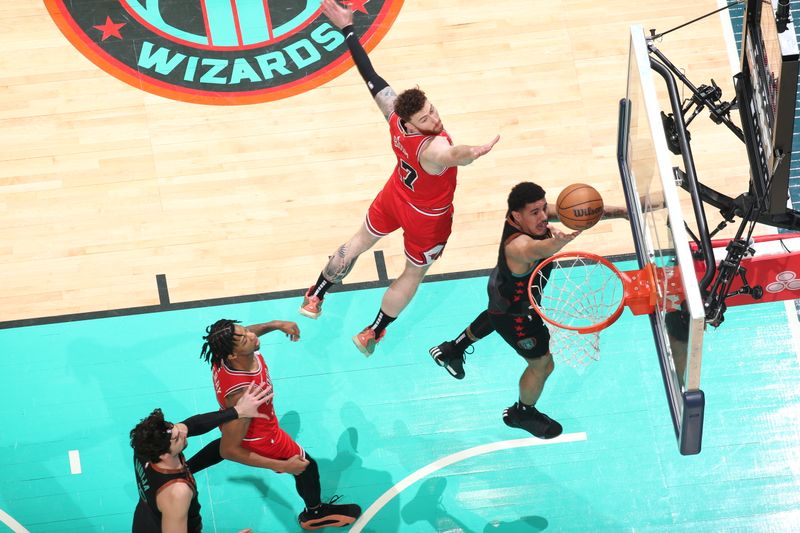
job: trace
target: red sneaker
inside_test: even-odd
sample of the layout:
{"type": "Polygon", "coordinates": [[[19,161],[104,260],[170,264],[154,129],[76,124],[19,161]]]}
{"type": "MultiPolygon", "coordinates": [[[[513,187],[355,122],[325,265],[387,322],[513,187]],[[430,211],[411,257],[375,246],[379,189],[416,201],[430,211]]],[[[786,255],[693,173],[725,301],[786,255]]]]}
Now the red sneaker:
{"type": "Polygon", "coordinates": [[[321,315],[322,311],[321,307],[323,302],[322,299],[312,294],[315,288],[313,285],[306,293],[302,304],[299,309],[300,314],[312,319],[316,319],[321,315]]]}
{"type": "Polygon", "coordinates": [[[375,335],[375,331],[369,327],[367,327],[355,336],[352,339],[357,348],[366,356],[368,357],[373,354],[377,343],[385,336],[386,330],[384,329],[376,339],[375,335]]]}

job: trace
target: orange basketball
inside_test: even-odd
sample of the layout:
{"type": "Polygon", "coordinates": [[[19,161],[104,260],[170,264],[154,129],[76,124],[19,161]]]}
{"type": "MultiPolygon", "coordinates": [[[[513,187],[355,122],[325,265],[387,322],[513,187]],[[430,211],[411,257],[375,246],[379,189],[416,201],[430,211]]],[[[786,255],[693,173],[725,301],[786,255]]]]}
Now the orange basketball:
{"type": "Polygon", "coordinates": [[[556,202],[557,213],[560,220],[566,227],[575,230],[584,230],[592,227],[600,220],[604,213],[604,206],[602,198],[598,191],[588,184],[576,183],[566,187],[559,195],[556,202]]]}

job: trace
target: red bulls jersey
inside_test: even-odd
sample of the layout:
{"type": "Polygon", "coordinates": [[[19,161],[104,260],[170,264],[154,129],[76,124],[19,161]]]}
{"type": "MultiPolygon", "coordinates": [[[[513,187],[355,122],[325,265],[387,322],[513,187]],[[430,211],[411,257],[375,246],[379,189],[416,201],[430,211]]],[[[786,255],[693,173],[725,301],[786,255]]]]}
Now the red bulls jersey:
{"type": "MultiPolygon", "coordinates": [[[[221,409],[226,408],[225,397],[233,392],[244,391],[250,383],[254,382],[263,386],[270,394],[273,388],[268,369],[260,352],[255,352],[255,357],[258,363],[257,369],[253,371],[244,371],[232,369],[223,362],[219,365],[215,365],[212,369],[212,375],[216,396],[221,409]]],[[[251,420],[248,430],[243,441],[254,441],[273,436],[279,429],[272,400],[259,407],[259,412],[268,415],[269,419],[255,418],[251,420]]]]}
{"type": "MultiPolygon", "coordinates": [[[[390,131],[393,150],[397,158],[397,164],[392,176],[386,186],[391,186],[404,200],[419,210],[423,210],[428,214],[439,214],[449,208],[452,203],[456,186],[457,167],[448,167],[440,174],[429,174],[423,169],[419,159],[420,152],[437,136],[418,133],[410,133],[397,114],[392,113],[389,118],[390,131]]],[[[452,141],[445,130],[437,135],[442,136],[452,145],[452,141]]]]}

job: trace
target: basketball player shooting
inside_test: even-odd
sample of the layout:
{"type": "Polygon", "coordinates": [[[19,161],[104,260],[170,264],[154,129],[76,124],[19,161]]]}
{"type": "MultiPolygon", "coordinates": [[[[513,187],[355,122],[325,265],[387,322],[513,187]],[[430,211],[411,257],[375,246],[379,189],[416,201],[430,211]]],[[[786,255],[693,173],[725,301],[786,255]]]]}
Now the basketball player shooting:
{"type": "MultiPolygon", "coordinates": [[[[547,439],[556,437],[562,433],[562,426],[535,407],[547,379],[554,369],[554,362],[549,348],[550,334],[541,317],[531,310],[527,294],[527,281],[531,273],[539,262],[555,254],[581,234],[581,229],[567,233],[550,224],[565,213],[564,205],[554,206],[547,203],[544,189],[533,182],[522,182],[513,187],[507,199],[507,211],[499,246],[498,262],[490,274],[487,288],[489,296],[488,306],[472,323],[453,340],[444,342],[430,349],[429,353],[437,364],[443,367],[456,379],[464,379],[464,351],[479,339],[497,331],[511,348],[524,359],[527,365],[519,379],[519,400],[503,412],[503,422],[510,427],[522,429],[539,438],[547,439]]],[[[627,218],[627,209],[615,206],[603,206],[601,216],[591,210],[588,216],[599,218],[627,218]]],[[[543,284],[537,288],[540,293],[544,288],[543,284]]]]}
{"type": "Polygon", "coordinates": [[[403,272],[389,287],[382,298],[381,307],[374,321],[352,338],[356,347],[367,356],[373,354],[376,344],[385,336],[385,329],[409,303],[432,263],[441,256],[451,232],[457,167],[468,165],[489,152],[499,139],[499,135],[487,143],[479,146],[454,145],[436,109],[420,88],[409,89],[398,95],[374,70],[354,30],[352,10],[333,0],[322,0],[323,12],[344,35],[346,44],[359,72],[389,125],[392,147],[398,161],[393,173],[368,210],[365,222],[351,239],[336,250],[320,274],[316,283],[306,292],[300,311],[302,315],[316,320],[322,312],[322,305],[326,292],[350,272],[358,256],[373,246],[379,239],[400,228],[404,230],[404,245],[407,261],[403,272]]]}

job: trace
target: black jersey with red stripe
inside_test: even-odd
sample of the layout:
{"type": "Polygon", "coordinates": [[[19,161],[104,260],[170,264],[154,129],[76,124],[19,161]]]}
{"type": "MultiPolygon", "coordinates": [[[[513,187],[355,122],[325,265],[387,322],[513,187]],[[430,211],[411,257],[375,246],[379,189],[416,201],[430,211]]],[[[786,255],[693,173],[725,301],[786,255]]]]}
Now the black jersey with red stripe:
{"type": "Polygon", "coordinates": [[[202,529],[202,521],[197,493],[196,483],[192,474],[186,464],[184,456],[180,454],[181,467],[177,469],[171,469],[162,467],[157,464],[147,462],[143,463],[134,455],[134,467],[139,495],[139,501],[135,510],[132,529],[133,533],[161,533],[162,514],[159,510],[157,503],[157,497],[160,491],[174,483],[186,483],[192,488],[193,495],[188,512],[187,533],[200,533],[202,529]]]}
{"type": "MultiPolygon", "coordinates": [[[[509,217],[505,222],[499,247],[497,264],[490,274],[487,290],[489,298],[488,312],[495,314],[512,314],[525,315],[529,313],[530,302],[527,291],[528,279],[531,273],[540,261],[532,262],[529,269],[525,274],[514,274],[508,266],[505,251],[506,245],[515,239],[524,235],[536,240],[543,240],[551,237],[549,230],[546,235],[538,236],[524,232],[521,227],[514,223],[509,217]]],[[[540,295],[546,284],[552,264],[548,264],[542,270],[543,276],[538,279],[532,290],[535,296],[540,295]]]]}

